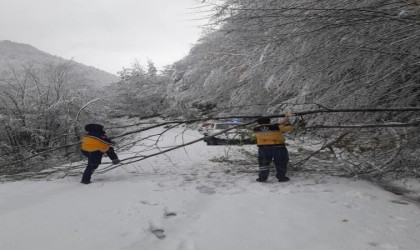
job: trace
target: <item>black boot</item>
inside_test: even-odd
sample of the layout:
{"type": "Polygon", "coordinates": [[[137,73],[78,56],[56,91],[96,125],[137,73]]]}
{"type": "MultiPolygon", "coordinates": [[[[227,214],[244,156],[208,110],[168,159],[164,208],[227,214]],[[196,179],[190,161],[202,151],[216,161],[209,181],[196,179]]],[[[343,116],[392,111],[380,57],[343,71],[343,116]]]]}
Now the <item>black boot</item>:
{"type": "Polygon", "coordinates": [[[290,178],[286,176],[282,176],[284,177],[279,177],[278,180],[280,182],[286,182],[290,180],[290,178]]]}

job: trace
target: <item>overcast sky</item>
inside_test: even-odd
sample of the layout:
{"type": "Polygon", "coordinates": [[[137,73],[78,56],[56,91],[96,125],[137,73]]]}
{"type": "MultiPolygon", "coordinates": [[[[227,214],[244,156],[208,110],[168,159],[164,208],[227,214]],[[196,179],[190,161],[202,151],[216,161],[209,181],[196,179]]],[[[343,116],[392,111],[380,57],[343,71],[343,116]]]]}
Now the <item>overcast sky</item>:
{"type": "Polygon", "coordinates": [[[199,39],[201,32],[200,27],[207,21],[194,19],[204,18],[204,14],[199,14],[196,8],[200,6],[195,0],[0,0],[0,40],[10,40],[15,42],[29,44],[45,52],[68,59],[72,58],[78,62],[101,69],[115,74],[124,67],[129,67],[134,60],[138,60],[145,66],[148,57],[159,67],[170,64],[180,59],[187,54],[192,45],[199,39]]]}

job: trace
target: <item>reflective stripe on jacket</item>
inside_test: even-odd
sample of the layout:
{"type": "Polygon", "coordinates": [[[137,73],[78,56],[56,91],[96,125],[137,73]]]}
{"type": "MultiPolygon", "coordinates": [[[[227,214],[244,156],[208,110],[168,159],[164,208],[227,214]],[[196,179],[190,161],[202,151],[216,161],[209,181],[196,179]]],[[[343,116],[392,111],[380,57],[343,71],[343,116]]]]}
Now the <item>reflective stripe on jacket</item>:
{"type": "Polygon", "coordinates": [[[82,140],[81,149],[88,152],[99,151],[103,152],[103,153],[107,152],[112,144],[101,139],[93,136],[85,135],[82,140]]]}
{"type": "Polygon", "coordinates": [[[268,124],[263,124],[254,128],[254,131],[256,135],[257,143],[258,146],[265,145],[284,145],[285,143],[285,138],[283,134],[285,132],[291,132],[295,129],[290,125],[268,124]]]}

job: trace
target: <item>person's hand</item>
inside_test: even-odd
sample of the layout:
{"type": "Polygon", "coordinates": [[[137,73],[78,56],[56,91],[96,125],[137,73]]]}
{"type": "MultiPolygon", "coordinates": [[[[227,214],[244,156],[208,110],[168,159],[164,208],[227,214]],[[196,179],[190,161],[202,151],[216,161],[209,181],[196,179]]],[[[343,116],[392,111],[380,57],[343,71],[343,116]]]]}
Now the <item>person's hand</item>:
{"type": "Polygon", "coordinates": [[[292,113],[286,113],[284,117],[283,122],[280,124],[286,125],[290,125],[290,120],[288,119],[294,116],[292,113]]]}
{"type": "Polygon", "coordinates": [[[119,159],[113,159],[112,162],[113,164],[117,164],[121,162],[119,159]]]}

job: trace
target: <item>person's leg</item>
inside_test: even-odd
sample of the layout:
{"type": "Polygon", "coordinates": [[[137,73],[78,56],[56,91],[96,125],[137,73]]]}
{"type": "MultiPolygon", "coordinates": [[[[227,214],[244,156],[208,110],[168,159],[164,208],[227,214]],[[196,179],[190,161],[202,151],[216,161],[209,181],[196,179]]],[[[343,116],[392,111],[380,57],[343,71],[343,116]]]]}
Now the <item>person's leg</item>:
{"type": "Polygon", "coordinates": [[[106,153],[107,156],[112,160],[118,159],[118,157],[116,153],[115,152],[113,147],[110,147],[108,151],[106,153]]]}
{"type": "Polygon", "coordinates": [[[93,165],[88,163],[87,167],[86,167],[82,177],[81,183],[88,184],[91,182],[91,177],[94,171],[98,166],[99,165],[93,165]]]}
{"type": "Polygon", "coordinates": [[[87,154],[84,154],[88,156],[88,163],[86,168],[83,174],[82,178],[81,183],[88,184],[91,182],[91,177],[93,173],[98,167],[100,165],[103,153],[99,151],[96,151],[92,152],[87,152],[87,154]]]}
{"type": "Polygon", "coordinates": [[[289,159],[288,155],[288,151],[286,147],[277,147],[273,150],[275,150],[274,155],[274,163],[276,168],[277,174],[276,172],[276,177],[280,182],[284,181],[288,181],[290,179],[286,176],[287,170],[287,166],[289,159]]]}
{"type": "Polygon", "coordinates": [[[259,169],[259,173],[257,181],[262,182],[266,181],[268,179],[269,173],[269,166],[271,162],[272,158],[271,154],[270,153],[269,148],[263,147],[259,147],[258,150],[258,157],[259,169]]]}

